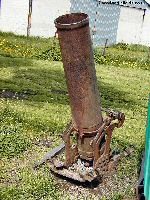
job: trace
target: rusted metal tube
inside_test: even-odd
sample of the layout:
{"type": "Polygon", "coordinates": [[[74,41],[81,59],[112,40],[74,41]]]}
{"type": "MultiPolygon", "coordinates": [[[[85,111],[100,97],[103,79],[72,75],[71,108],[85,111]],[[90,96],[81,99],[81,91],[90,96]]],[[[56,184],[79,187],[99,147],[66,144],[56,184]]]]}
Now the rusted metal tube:
{"type": "Polygon", "coordinates": [[[69,95],[72,114],[72,118],[74,126],[79,132],[81,134],[84,132],[88,132],[96,130],[102,125],[102,117],[100,104],[100,100],[97,87],[96,80],[96,76],[92,46],[90,34],[89,23],[89,19],[87,14],[81,13],[71,13],[73,14],[68,14],[58,17],[55,21],[55,25],[57,29],[58,36],[61,48],[62,57],[69,95]]]}
{"type": "Polygon", "coordinates": [[[94,59],[90,34],[88,14],[80,13],[73,13],[58,17],[55,21],[55,23],[57,30],[57,34],[60,42],[62,57],[68,90],[70,101],[72,116],[72,120],[68,125],[63,133],[62,138],[65,143],[56,148],[45,157],[39,164],[41,164],[47,160],[52,158],[64,149],[65,149],[65,160],[63,155],[61,160],[59,156],[55,159],[52,159],[50,163],[51,170],[58,174],[81,182],[92,181],[96,178],[106,174],[109,170],[113,168],[111,150],[110,146],[113,130],[122,126],[125,119],[124,113],[114,111],[109,109],[101,109],[106,112],[106,116],[102,118],[100,102],[96,80],[96,73],[94,63],[94,59]]]}

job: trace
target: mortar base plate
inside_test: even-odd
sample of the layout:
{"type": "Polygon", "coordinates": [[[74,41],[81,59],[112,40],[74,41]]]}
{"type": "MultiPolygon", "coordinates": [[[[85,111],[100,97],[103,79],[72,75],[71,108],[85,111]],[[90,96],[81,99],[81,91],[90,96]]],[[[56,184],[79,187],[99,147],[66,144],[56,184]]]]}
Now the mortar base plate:
{"type": "Polygon", "coordinates": [[[89,181],[87,182],[91,182],[98,178],[98,177],[95,171],[92,166],[88,167],[85,167],[83,161],[82,162],[79,158],[77,161],[77,162],[72,165],[68,168],[66,168],[63,164],[59,164],[59,167],[56,166],[54,162],[52,162],[48,164],[52,172],[54,172],[54,173],[67,178],[72,179],[76,181],[82,182],[83,183],[89,181]]]}

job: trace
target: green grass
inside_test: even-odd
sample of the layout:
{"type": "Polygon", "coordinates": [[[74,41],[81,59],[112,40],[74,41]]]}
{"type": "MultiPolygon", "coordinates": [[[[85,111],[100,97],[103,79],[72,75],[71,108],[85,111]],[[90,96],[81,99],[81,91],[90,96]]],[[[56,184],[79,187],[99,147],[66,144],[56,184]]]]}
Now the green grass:
{"type": "Polygon", "coordinates": [[[114,48],[122,50],[126,50],[135,51],[140,52],[138,51],[143,52],[148,52],[149,51],[149,47],[142,45],[136,44],[132,45],[134,44],[119,43],[118,44],[112,45],[111,48],[114,48]]]}
{"type": "Polygon", "coordinates": [[[0,32],[0,55],[7,57],[29,58],[35,58],[51,60],[61,60],[60,50],[59,48],[58,41],[54,38],[48,38],[48,39],[37,37],[31,37],[19,36],[15,35],[12,33],[6,33],[0,32]]]}
{"type": "MultiPolygon", "coordinates": [[[[66,199],[75,198],[67,190],[66,193],[58,187],[59,180],[55,179],[51,174],[47,166],[43,166],[37,171],[33,169],[34,162],[38,160],[48,151],[60,143],[61,139],[60,134],[65,128],[70,119],[70,109],[69,102],[62,63],[60,62],[36,59],[29,56],[22,57],[17,53],[12,56],[5,54],[3,48],[0,51],[0,94],[10,91],[17,96],[13,98],[0,98],[0,130],[1,134],[0,138],[1,152],[1,194],[0,198],[3,200],[24,200],[28,199],[33,200],[40,199],[44,200],[53,199],[66,199]],[[43,144],[45,140],[50,142],[50,148],[43,144]]],[[[134,189],[138,176],[141,153],[144,148],[145,142],[145,132],[148,101],[148,94],[150,91],[150,71],[143,68],[128,66],[129,67],[117,66],[109,63],[108,65],[97,65],[96,68],[99,90],[101,95],[102,107],[111,108],[124,112],[126,116],[126,120],[123,127],[114,131],[112,143],[112,148],[123,152],[125,148],[131,147],[135,150],[131,156],[122,158],[118,167],[116,180],[121,184],[119,191],[114,192],[110,192],[111,199],[121,199],[124,197],[134,197],[134,189]]],[[[1,36],[14,45],[21,45],[26,44],[26,38],[3,33],[1,36]]],[[[50,39],[31,38],[29,43],[34,49],[32,53],[36,50],[34,45],[38,45],[42,50],[48,48],[50,39]],[[38,44],[35,43],[38,39],[38,44]]],[[[146,55],[146,52],[127,50],[138,59],[139,55],[146,55]]],[[[123,50],[117,49],[114,46],[112,51],[117,51],[118,55],[122,55],[123,50]]],[[[84,199],[82,192],[81,193],[81,199],[84,199]]],[[[93,197],[91,193],[90,200],[93,197]]]]}
{"type": "MultiPolygon", "coordinates": [[[[12,33],[6,33],[0,32],[0,55],[7,57],[30,58],[47,60],[54,61],[61,61],[61,56],[59,44],[57,39],[53,38],[50,38],[46,39],[37,37],[32,37],[28,38],[24,36],[17,36],[12,33]]],[[[128,68],[136,68],[150,70],[150,52],[148,47],[140,45],[117,44],[109,47],[106,50],[106,55],[102,56],[103,49],[102,47],[98,47],[94,49],[94,54],[95,62],[98,64],[102,64],[119,67],[128,68]]]]}
{"type": "Polygon", "coordinates": [[[123,49],[118,47],[120,46],[116,45],[113,45],[115,46],[109,47],[106,50],[106,55],[104,56],[101,55],[102,51],[102,48],[97,48],[94,50],[95,56],[95,60],[97,64],[102,64],[119,67],[128,68],[136,68],[150,70],[150,53],[148,49],[148,48],[145,47],[144,52],[142,48],[144,46],[139,46],[139,52],[135,47],[137,46],[135,45],[130,46],[133,48],[129,49],[130,48],[123,49]]]}

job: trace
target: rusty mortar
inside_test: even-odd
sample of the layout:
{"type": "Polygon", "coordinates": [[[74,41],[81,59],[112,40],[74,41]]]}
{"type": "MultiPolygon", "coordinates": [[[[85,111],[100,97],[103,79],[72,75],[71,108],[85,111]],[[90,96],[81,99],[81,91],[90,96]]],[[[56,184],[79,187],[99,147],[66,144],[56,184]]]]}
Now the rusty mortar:
{"type": "Polygon", "coordinates": [[[102,109],[100,98],[97,86],[96,74],[90,32],[88,15],[84,13],[71,13],[73,14],[68,14],[58,17],[55,21],[55,25],[56,27],[61,50],[62,58],[66,80],[70,102],[72,118],[71,122],[68,125],[62,136],[64,142],[46,155],[37,165],[42,164],[49,160],[50,167],[52,171],[60,175],[82,182],[88,181],[90,182],[99,177],[101,177],[110,170],[110,165],[112,157],[110,145],[111,143],[112,133],[115,128],[121,127],[125,120],[125,116],[122,112],[114,111],[110,109],[102,109]],[[63,160],[60,158],[63,151],[64,150],[63,160]],[[102,111],[106,112],[105,116],[102,116],[102,111]]]}

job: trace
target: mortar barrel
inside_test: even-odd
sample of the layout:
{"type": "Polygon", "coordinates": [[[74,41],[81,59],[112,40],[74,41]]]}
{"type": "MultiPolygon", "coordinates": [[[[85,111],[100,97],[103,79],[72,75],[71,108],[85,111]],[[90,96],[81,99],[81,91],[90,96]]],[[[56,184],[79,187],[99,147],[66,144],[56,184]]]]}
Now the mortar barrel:
{"type": "Polygon", "coordinates": [[[79,131],[79,133],[85,132],[89,132],[97,130],[102,124],[102,116],[101,112],[100,99],[97,86],[96,74],[91,40],[88,15],[83,13],[71,13],[73,14],[68,14],[58,17],[55,21],[55,27],[56,25],[61,50],[62,58],[66,79],[70,102],[72,116],[72,120],[75,128],[79,131]]]}

